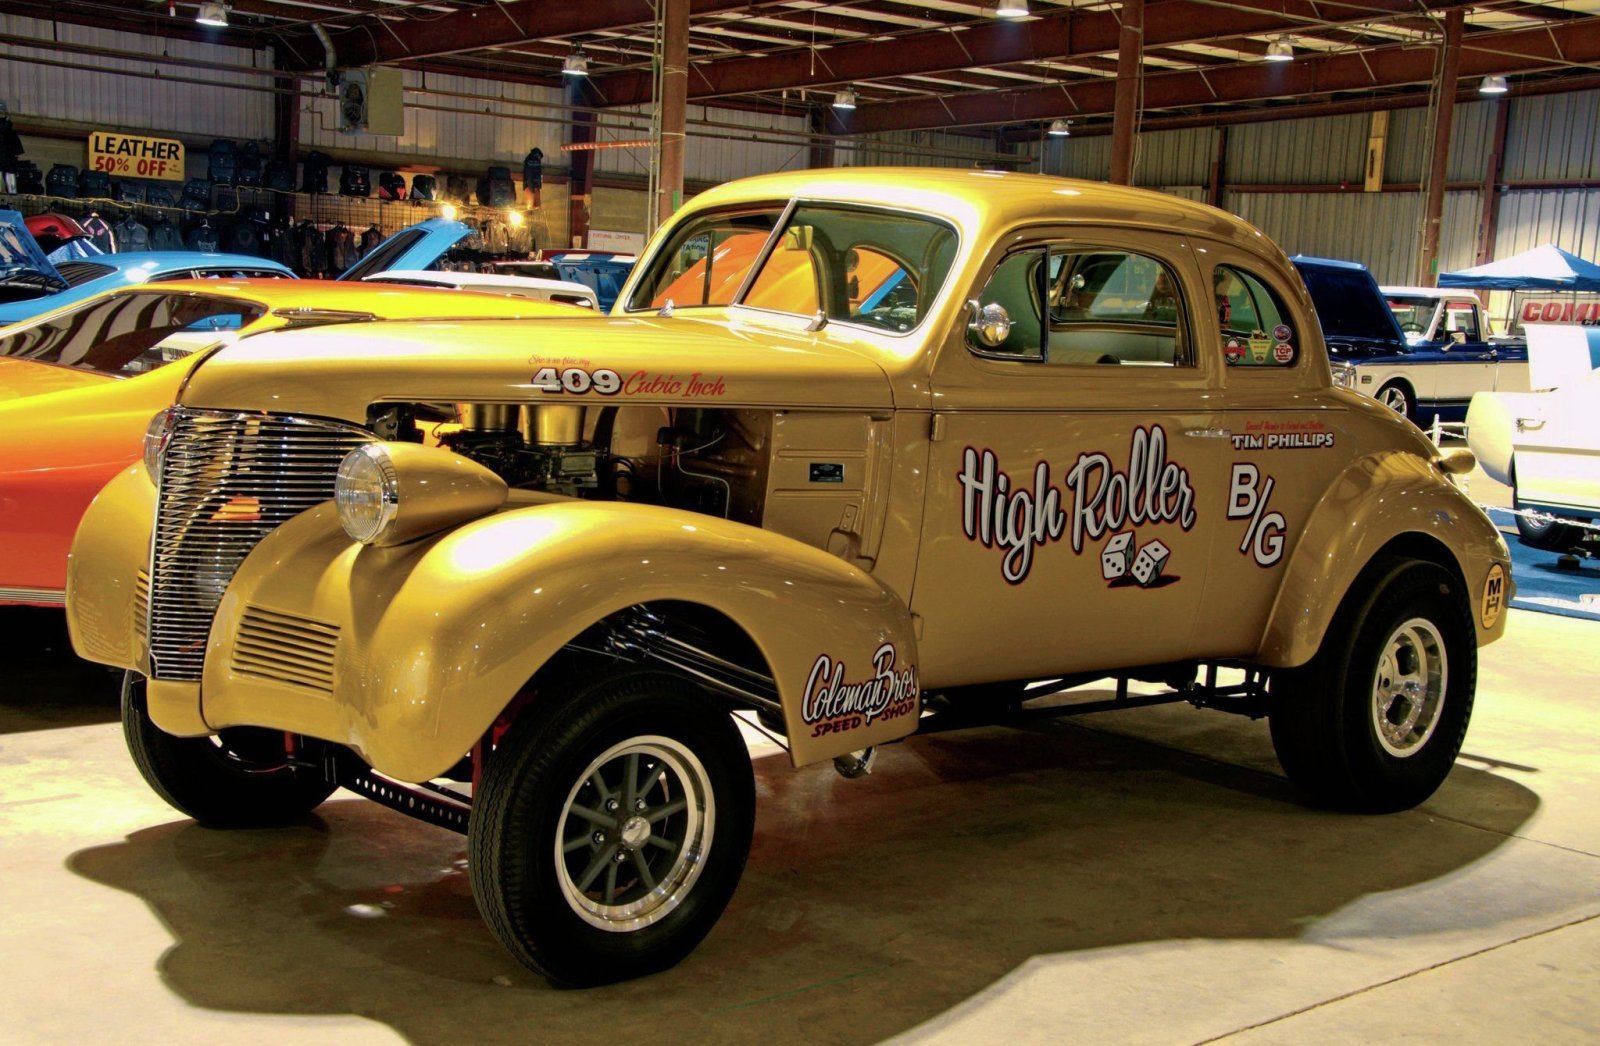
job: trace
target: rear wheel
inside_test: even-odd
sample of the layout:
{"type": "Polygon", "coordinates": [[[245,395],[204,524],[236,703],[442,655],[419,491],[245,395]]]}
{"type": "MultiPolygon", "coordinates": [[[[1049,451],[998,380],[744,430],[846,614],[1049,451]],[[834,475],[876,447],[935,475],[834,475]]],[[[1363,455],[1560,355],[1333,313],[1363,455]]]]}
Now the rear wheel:
{"type": "Polygon", "coordinates": [[[1288,778],[1325,805],[1367,812],[1386,812],[1410,808],[1427,799],[1447,777],[1464,740],[1475,690],[1476,646],[1469,602],[1460,581],[1436,564],[1385,557],[1366,569],[1338,611],[1318,653],[1306,666],[1274,677],[1269,721],[1275,749],[1288,778]]]}
{"type": "Polygon", "coordinates": [[[124,737],[137,769],[154,791],[170,805],[209,827],[230,828],[277,826],[301,818],[325,800],[337,786],[326,779],[319,769],[290,761],[283,732],[254,728],[229,728],[212,737],[186,738],[167,734],[152,723],[146,710],[144,680],[129,673],[123,680],[121,715],[124,737]]]}
{"type": "Polygon", "coordinates": [[[562,985],[585,986],[627,979],[669,968],[694,949],[720,917],[743,872],[754,828],[754,788],[749,756],[731,716],[717,701],[680,678],[655,671],[614,674],[543,707],[537,702],[525,710],[489,758],[474,804],[469,832],[470,868],[475,898],[490,929],[519,960],[562,985]]]}
{"type": "Polygon", "coordinates": [[[1409,420],[1415,420],[1415,400],[1410,388],[1402,382],[1391,381],[1380,388],[1375,396],[1376,400],[1409,420]]]}

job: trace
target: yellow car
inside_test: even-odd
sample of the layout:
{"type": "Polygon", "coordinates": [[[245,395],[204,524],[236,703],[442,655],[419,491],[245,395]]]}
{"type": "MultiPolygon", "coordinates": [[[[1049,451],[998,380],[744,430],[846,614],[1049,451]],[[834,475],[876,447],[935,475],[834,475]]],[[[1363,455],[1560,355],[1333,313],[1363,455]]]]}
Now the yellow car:
{"type": "Polygon", "coordinates": [[[1151,192],[1013,173],[854,169],[766,175],[706,191],[656,233],[609,316],[590,320],[376,323],[265,335],[205,359],[150,436],[144,461],[105,487],[73,544],[67,611],[82,656],[130,670],[124,732],[144,777],[179,810],[219,827],[300,817],[339,785],[468,834],[473,889],[489,926],[517,958],[563,984],[592,984],[664,969],[696,947],[734,893],[753,836],[753,774],[731,710],[780,738],[796,766],[830,759],[848,777],[870,770],[874,749],[928,725],[1002,717],[1025,702],[1097,678],[1167,682],[1167,699],[1266,717],[1285,772],[1319,802],[1368,811],[1401,810],[1427,798],[1448,775],[1469,723],[1478,647],[1501,636],[1510,592],[1506,544],[1451,478],[1471,465],[1374,401],[1334,387],[1318,323],[1296,270],[1261,233],[1221,211],[1151,192]]]}
{"type": "Polygon", "coordinates": [[[62,605],[69,544],[87,505],[110,478],[137,460],[150,418],[172,404],[180,387],[205,350],[272,330],[362,322],[380,318],[500,318],[574,315],[575,309],[456,292],[399,289],[329,281],[263,279],[201,280],[163,282],[116,289],[0,330],[0,534],[0,604],[62,605]]]}

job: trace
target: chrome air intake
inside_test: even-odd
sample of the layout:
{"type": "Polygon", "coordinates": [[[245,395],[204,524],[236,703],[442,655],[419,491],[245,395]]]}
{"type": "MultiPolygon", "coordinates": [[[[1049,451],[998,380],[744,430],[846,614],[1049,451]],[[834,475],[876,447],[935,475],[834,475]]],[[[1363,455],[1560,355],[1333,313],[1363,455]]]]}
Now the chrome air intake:
{"type": "Polygon", "coordinates": [[[161,459],[158,487],[158,506],[150,569],[148,634],[153,679],[199,681],[202,672],[206,642],[220,599],[245,556],[270,532],[297,514],[332,498],[337,466],[352,449],[375,438],[366,429],[338,422],[269,414],[175,409],[171,435],[161,459]]]}

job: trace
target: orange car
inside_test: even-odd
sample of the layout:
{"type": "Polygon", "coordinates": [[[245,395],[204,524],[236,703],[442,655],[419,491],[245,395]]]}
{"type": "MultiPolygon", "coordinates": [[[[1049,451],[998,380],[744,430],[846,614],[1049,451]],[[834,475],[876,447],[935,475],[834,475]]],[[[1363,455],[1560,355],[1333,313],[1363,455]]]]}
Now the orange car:
{"type": "Polygon", "coordinates": [[[153,416],[171,404],[188,373],[208,348],[284,327],[391,319],[528,318],[593,314],[592,310],[529,300],[455,291],[325,281],[257,280],[188,280],[122,288],[0,331],[0,604],[62,605],[68,549],[86,507],[108,480],[140,457],[143,436],[153,416]]]}

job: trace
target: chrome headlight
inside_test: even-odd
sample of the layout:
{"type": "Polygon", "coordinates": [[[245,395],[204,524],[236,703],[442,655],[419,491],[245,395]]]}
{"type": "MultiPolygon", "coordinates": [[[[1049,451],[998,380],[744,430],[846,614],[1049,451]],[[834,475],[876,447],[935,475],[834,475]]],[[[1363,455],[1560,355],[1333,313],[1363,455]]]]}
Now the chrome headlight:
{"type": "Polygon", "coordinates": [[[370,545],[389,546],[411,541],[494,511],[506,501],[507,485],[493,472],[448,450],[409,443],[368,443],[349,453],[337,469],[334,500],[340,524],[351,539],[370,545]]]}
{"type": "Polygon", "coordinates": [[[158,477],[162,455],[170,438],[173,428],[173,408],[168,408],[155,415],[151,420],[143,437],[142,459],[153,481],[158,477]]]}
{"type": "Polygon", "coordinates": [[[335,500],[338,517],[342,527],[351,538],[362,543],[374,543],[390,527],[397,515],[399,506],[399,478],[391,458],[382,443],[370,443],[350,452],[336,469],[335,500]]]}
{"type": "Polygon", "coordinates": [[[1356,388],[1356,367],[1350,364],[1337,361],[1330,361],[1334,386],[1352,390],[1356,388]]]}

